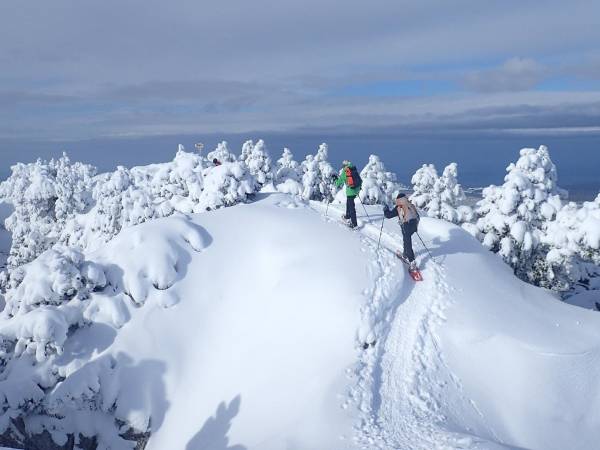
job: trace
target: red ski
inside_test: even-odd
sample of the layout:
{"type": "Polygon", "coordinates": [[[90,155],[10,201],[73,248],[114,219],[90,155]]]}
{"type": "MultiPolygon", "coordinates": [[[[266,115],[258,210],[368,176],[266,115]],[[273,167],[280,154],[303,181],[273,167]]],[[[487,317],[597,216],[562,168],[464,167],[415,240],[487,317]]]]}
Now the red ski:
{"type": "Polygon", "coordinates": [[[396,255],[408,268],[408,272],[411,277],[414,281],[422,281],[423,279],[422,275],[419,269],[417,268],[413,270],[410,269],[410,262],[404,257],[400,251],[396,251],[396,255]]]}

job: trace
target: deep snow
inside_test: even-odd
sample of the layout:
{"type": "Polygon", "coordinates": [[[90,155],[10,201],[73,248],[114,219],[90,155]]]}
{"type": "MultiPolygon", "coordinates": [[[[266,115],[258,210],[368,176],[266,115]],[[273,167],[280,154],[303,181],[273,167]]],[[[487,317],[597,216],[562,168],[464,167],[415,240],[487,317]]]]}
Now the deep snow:
{"type": "Polygon", "coordinates": [[[59,364],[69,377],[54,390],[74,393],[89,371],[99,364],[118,364],[111,376],[112,396],[119,398],[116,416],[142,429],[149,423],[152,433],[147,449],[266,449],[403,449],[473,448],[590,449],[600,441],[600,316],[595,312],[562,303],[547,292],[519,281],[497,255],[490,253],[463,229],[437,219],[423,218],[419,232],[435,258],[435,263],[415,238],[415,248],[425,281],[414,284],[392,252],[401,245],[401,233],[395,220],[385,220],[381,249],[376,252],[381,216],[378,206],[367,206],[369,217],[356,205],[363,227],[353,232],[340,223],[341,206],[320,204],[300,202],[285,194],[261,194],[255,202],[205,213],[159,219],[123,230],[118,237],[85,256],[105,268],[107,278],[127,292],[118,301],[106,300],[107,293],[94,294],[88,314],[96,322],[69,337],[59,364]]]}
{"type": "Polygon", "coordinates": [[[364,300],[362,289],[368,283],[358,236],[342,232],[338,227],[324,224],[320,217],[301,208],[289,208],[283,197],[280,206],[268,200],[196,216],[192,219],[207,231],[213,241],[202,254],[193,255],[186,269],[187,275],[173,287],[182,301],[174,307],[166,310],[157,306],[144,307],[119,334],[110,351],[135,355],[136,360],[154,360],[163,373],[153,373],[157,383],[164,383],[164,398],[153,406],[155,417],[164,417],[159,423],[153,422],[155,431],[147,449],[179,448],[226,448],[226,435],[232,443],[252,448],[276,449],[287,448],[335,448],[341,435],[352,436],[351,416],[340,408],[346,383],[345,370],[355,357],[355,336],[360,320],[359,309],[364,300]],[[346,257],[359,262],[353,269],[344,269],[346,257]]]}

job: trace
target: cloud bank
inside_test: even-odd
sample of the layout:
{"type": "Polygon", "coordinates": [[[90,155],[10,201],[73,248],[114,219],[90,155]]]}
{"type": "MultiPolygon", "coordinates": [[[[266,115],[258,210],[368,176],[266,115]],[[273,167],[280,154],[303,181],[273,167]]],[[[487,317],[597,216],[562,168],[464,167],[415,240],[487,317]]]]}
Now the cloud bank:
{"type": "Polygon", "coordinates": [[[367,133],[389,132],[420,133],[458,130],[476,133],[539,130],[567,133],[597,133],[600,122],[600,27],[596,27],[600,4],[594,1],[493,1],[485,3],[428,1],[339,2],[334,0],[278,2],[265,0],[216,2],[143,0],[88,2],[73,0],[35,1],[3,3],[0,10],[0,138],[85,139],[105,136],[150,135],[178,133],[240,133],[245,131],[367,133]]]}

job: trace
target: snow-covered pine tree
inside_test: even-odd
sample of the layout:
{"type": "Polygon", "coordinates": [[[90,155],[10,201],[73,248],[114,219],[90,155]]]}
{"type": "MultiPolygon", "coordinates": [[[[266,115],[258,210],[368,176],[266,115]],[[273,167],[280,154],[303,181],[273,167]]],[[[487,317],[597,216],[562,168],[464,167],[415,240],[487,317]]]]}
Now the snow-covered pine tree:
{"type": "Polygon", "coordinates": [[[254,147],[254,143],[253,140],[246,140],[242,145],[241,153],[239,159],[239,160],[244,162],[245,163],[254,147]]]}
{"type": "Polygon", "coordinates": [[[413,186],[413,193],[410,197],[410,201],[419,209],[425,209],[428,204],[432,201],[433,195],[434,187],[439,177],[436,169],[433,164],[425,164],[417,170],[411,179],[411,182],[413,186]]]}
{"type": "Polygon", "coordinates": [[[457,180],[458,171],[456,163],[452,163],[445,167],[442,176],[438,176],[435,166],[431,164],[422,166],[413,176],[411,180],[413,184],[413,193],[410,198],[413,203],[418,208],[424,211],[427,216],[446,220],[458,224],[472,219],[473,214],[471,208],[460,204],[464,201],[465,196],[461,186],[457,180]]]}
{"type": "Polygon", "coordinates": [[[256,144],[252,145],[252,141],[246,141],[243,145],[240,160],[244,162],[248,168],[250,173],[256,180],[259,189],[273,181],[273,173],[271,160],[264,142],[261,138],[256,144]]]}
{"type": "Polygon", "coordinates": [[[86,217],[76,216],[65,225],[60,237],[60,242],[66,245],[77,246],[91,251],[116,236],[125,227],[135,225],[157,217],[161,217],[160,210],[156,208],[155,197],[147,184],[142,184],[138,173],[138,186],[130,169],[120,166],[113,172],[100,175],[93,190],[94,206],[86,217]]]}
{"type": "Polygon", "coordinates": [[[275,186],[278,191],[294,195],[302,195],[303,187],[301,183],[301,169],[297,161],[294,160],[294,156],[289,148],[284,148],[281,158],[277,160],[274,177],[274,182],[275,186]]]}
{"type": "Polygon", "coordinates": [[[325,143],[321,143],[316,153],[315,158],[318,164],[321,177],[319,188],[325,198],[329,199],[333,197],[336,189],[332,176],[335,172],[328,160],[328,145],[325,143]]]}
{"type": "Polygon", "coordinates": [[[334,173],[334,169],[328,161],[328,147],[326,143],[321,143],[316,155],[307,155],[301,165],[302,173],[302,182],[303,188],[302,197],[306,200],[315,200],[319,201],[328,200],[332,200],[335,192],[335,185],[331,178],[334,173]]]}
{"type": "Polygon", "coordinates": [[[43,161],[38,159],[35,163],[24,164],[20,163],[13,166],[11,176],[0,185],[0,200],[13,204],[14,212],[6,219],[5,226],[12,234],[12,244],[8,261],[9,270],[31,261],[55,243],[67,220],[75,215],[86,211],[91,206],[93,179],[97,169],[93,166],[77,162],[72,163],[65,153],[58,160],[43,161]]]}
{"type": "Polygon", "coordinates": [[[94,206],[85,217],[75,217],[67,222],[61,233],[60,242],[70,245],[76,245],[88,249],[110,240],[126,227],[142,223],[150,219],[168,216],[175,212],[190,213],[205,209],[199,205],[203,184],[201,156],[195,153],[178,151],[172,162],[135,167],[130,169],[120,166],[113,172],[99,175],[93,191],[94,206]]]}
{"type": "MultiPolygon", "coordinates": [[[[555,219],[546,223],[541,238],[541,242],[546,248],[547,254],[543,261],[538,262],[538,268],[542,276],[539,285],[559,291],[569,291],[576,285],[589,289],[592,279],[598,280],[600,276],[600,194],[594,202],[584,202],[581,206],[573,202],[566,203],[557,213],[555,219]]],[[[600,282],[596,288],[600,289],[600,282]]]]}
{"type": "Polygon", "coordinates": [[[545,253],[539,248],[545,222],[555,219],[557,211],[561,208],[560,190],[557,185],[557,173],[546,146],[541,145],[538,149],[527,148],[521,149],[518,161],[509,165],[506,170],[505,183],[501,186],[489,186],[483,190],[483,199],[478,202],[476,213],[479,217],[476,224],[479,237],[487,248],[500,254],[507,263],[513,267],[517,276],[526,281],[539,285],[546,275],[538,262],[545,260],[545,253]]]}
{"type": "Polygon", "coordinates": [[[370,154],[368,162],[360,173],[362,180],[362,187],[359,195],[361,200],[365,204],[381,204],[389,202],[393,200],[402,187],[398,184],[396,175],[392,172],[387,171],[379,156],[370,154]]]}
{"type": "Polygon", "coordinates": [[[246,200],[249,195],[254,193],[258,184],[256,180],[244,163],[240,161],[224,163],[207,171],[204,178],[204,188],[199,197],[198,201],[198,205],[193,212],[200,212],[204,210],[210,210],[232,205],[246,200]]]}
{"type": "Polygon", "coordinates": [[[281,158],[277,160],[275,175],[275,182],[278,184],[283,182],[288,179],[291,179],[296,181],[300,181],[301,175],[299,172],[299,166],[298,162],[294,158],[294,156],[289,148],[284,148],[281,158]]]}
{"type": "Polygon", "coordinates": [[[319,189],[320,176],[317,162],[312,154],[307,154],[305,159],[301,164],[302,172],[303,170],[302,181],[303,188],[302,197],[306,200],[323,200],[323,195],[319,189]]]}
{"type": "Polygon", "coordinates": [[[157,204],[171,199],[175,202],[186,198],[193,202],[197,200],[203,187],[202,174],[203,168],[201,156],[197,153],[178,151],[171,162],[134,167],[130,171],[132,182],[136,187],[145,191],[152,197],[156,199],[157,204]]]}
{"type": "Polygon", "coordinates": [[[228,143],[225,141],[221,141],[223,142],[218,143],[216,149],[208,153],[206,157],[210,164],[215,159],[222,163],[229,162],[235,162],[237,159],[235,154],[231,153],[228,147],[228,143]]]}

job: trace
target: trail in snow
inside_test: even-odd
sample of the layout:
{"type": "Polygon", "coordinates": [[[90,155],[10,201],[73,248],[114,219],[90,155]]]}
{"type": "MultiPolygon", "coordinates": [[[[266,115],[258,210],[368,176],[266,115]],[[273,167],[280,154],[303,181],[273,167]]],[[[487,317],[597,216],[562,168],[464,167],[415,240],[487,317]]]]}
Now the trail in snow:
{"type": "MultiPolygon", "coordinates": [[[[381,226],[373,224],[381,217],[371,213],[370,221],[365,217],[359,217],[363,224],[359,230],[364,249],[374,254],[370,277],[376,281],[365,290],[365,296],[371,300],[362,307],[363,324],[358,334],[359,342],[376,343],[366,351],[361,352],[360,361],[356,369],[357,381],[350,393],[350,398],[357,403],[362,416],[362,423],[356,429],[356,444],[369,449],[473,448],[479,441],[463,434],[447,431],[446,419],[440,411],[445,391],[451,384],[453,390],[461,392],[460,381],[454,376],[444,362],[438,344],[436,330],[445,319],[444,312],[454,301],[454,293],[446,281],[443,268],[430,259],[425,249],[417,249],[423,244],[416,244],[419,264],[424,274],[424,281],[416,283],[407,276],[404,265],[400,264],[394,254],[395,250],[402,247],[401,236],[384,228],[381,234],[381,247],[377,250],[381,226]]],[[[336,207],[329,206],[330,215],[341,213],[336,207]]],[[[323,210],[322,205],[314,204],[313,209],[323,210]]],[[[395,226],[395,220],[388,224],[395,226]]]]}
{"type": "MultiPolygon", "coordinates": [[[[358,340],[376,341],[375,345],[357,353],[357,363],[351,368],[350,399],[360,412],[354,438],[357,446],[366,449],[469,449],[473,450],[595,448],[600,420],[598,378],[600,367],[598,355],[599,321],[597,314],[559,302],[542,290],[520,282],[498,256],[484,250],[478,242],[457,227],[435,219],[423,218],[419,232],[440,265],[435,265],[418,240],[414,244],[425,281],[414,283],[391,252],[403,245],[394,220],[384,221],[380,251],[376,251],[382,217],[377,207],[368,207],[370,219],[359,214],[360,229],[355,232],[367,257],[369,270],[358,340]]],[[[330,205],[328,213],[334,217],[343,213],[339,208],[330,205]]],[[[314,204],[313,208],[322,213],[326,207],[314,204]]]]}

